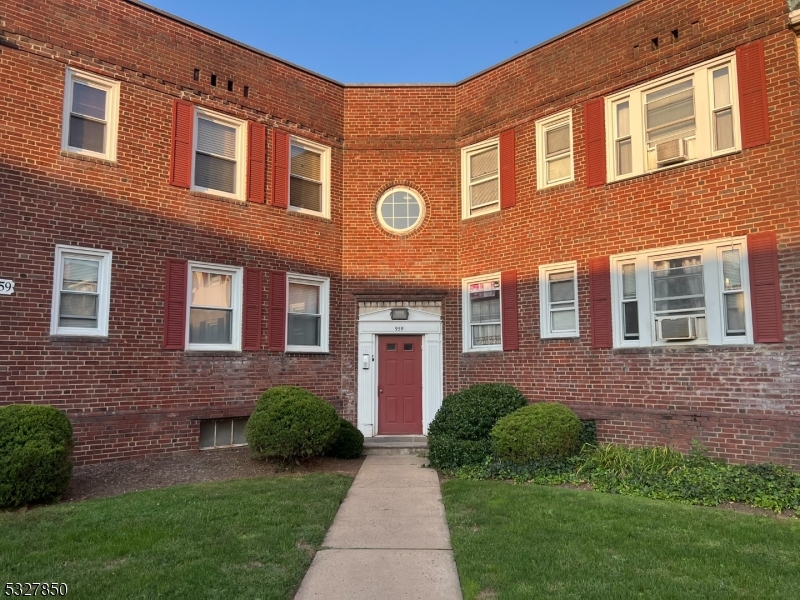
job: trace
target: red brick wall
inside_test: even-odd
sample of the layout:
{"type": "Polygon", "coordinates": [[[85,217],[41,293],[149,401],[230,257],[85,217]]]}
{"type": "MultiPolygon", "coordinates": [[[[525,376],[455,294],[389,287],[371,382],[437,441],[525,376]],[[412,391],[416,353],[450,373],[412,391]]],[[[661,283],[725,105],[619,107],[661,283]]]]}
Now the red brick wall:
{"type": "MultiPolygon", "coordinates": [[[[125,1],[31,3],[11,0],[0,11],[0,77],[9,83],[0,98],[1,277],[15,279],[16,295],[0,298],[0,347],[10,349],[0,359],[0,402],[45,402],[66,411],[75,426],[78,462],[93,462],[157,452],[197,449],[200,419],[247,415],[261,390],[288,382],[306,387],[334,404],[348,418],[356,420],[357,302],[360,297],[443,299],[446,394],[477,381],[509,381],[533,400],[563,400],[585,418],[597,418],[601,440],[689,447],[692,437],[732,460],[770,460],[800,466],[800,201],[796,190],[798,61],[784,0],[641,2],[455,86],[343,86],[125,1]],[[593,351],[589,341],[588,260],[595,256],[777,230],[785,340],[781,345],[593,351]],[[727,52],[753,39],[765,40],[771,144],[597,188],[585,188],[583,102],[727,52]],[[223,353],[168,351],[161,349],[165,263],[167,257],[331,276],[330,355],[318,356],[268,352],[266,310],[261,352],[223,353]],[[271,206],[225,200],[168,186],[171,105],[178,96],[229,115],[283,128],[332,148],[331,220],[300,216],[271,206]],[[113,250],[110,336],[105,341],[49,337],[54,245],[69,244],[113,250]],[[83,159],[60,151],[64,73],[67,64],[122,82],[117,163],[83,159]],[[460,278],[508,269],[519,271],[520,351],[462,355],[460,278]],[[512,127],[516,130],[516,207],[461,222],[460,149],[512,127]],[[578,260],[581,339],[539,340],[538,266],[568,260],[578,260]],[[576,182],[541,191],[536,190],[535,120],[572,107],[576,182]],[[422,227],[405,238],[384,233],[373,216],[380,193],[398,183],[412,187],[425,199],[427,214],[422,227]]],[[[267,198],[272,169],[267,153],[267,198]]]]}

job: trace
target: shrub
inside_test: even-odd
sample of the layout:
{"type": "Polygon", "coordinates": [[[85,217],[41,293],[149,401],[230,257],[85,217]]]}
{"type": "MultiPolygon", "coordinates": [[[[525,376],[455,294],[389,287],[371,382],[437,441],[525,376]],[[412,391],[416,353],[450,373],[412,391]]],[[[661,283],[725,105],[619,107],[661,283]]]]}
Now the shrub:
{"type": "Polygon", "coordinates": [[[558,403],[537,403],[522,408],[499,420],[491,433],[495,446],[495,451],[499,458],[521,465],[536,460],[548,457],[565,457],[576,453],[581,426],[580,419],[567,407],[558,403]]]}
{"type": "Polygon", "coordinates": [[[65,415],[53,407],[37,405],[10,405],[0,409],[0,508],[9,508],[58,500],[67,489],[72,475],[72,451],[73,445],[71,424],[65,415]]]}
{"type": "Polygon", "coordinates": [[[279,457],[285,460],[300,460],[322,455],[333,443],[339,431],[339,418],[335,410],[331,405],[304,389],[292,386],[279,386],[266,391],[259,400],[246,426],[246,438],[252,453],[259,458],[279,457]]]}
{"type": "Polygon", "coordinates": [[[493,455],[493,447],[491,439],[479,440],[462,440],[450,435],[440,435],[428,437],[428,453],[429,463],[435,468],[447,471],[453,471],[463,466],[480,464],[493,455]]]}
{"type": "Polygon", "coordinates": [[[362,433],[346,419],[340,418],[337,437],[328,451],[327,455],[335,458],[352,459],[360,457],[363,451],[364,437],[362,433]]]}
{"type": "Polygon", "coordinates": [[[597,446],[598,444],[596,426],[596,420],[581,420],[581,431],[579,435],[578,447],[579,449],[586,445],[597,446]]]}
{"type": "Polygon", "coordinates": [[[491,456],[493,452],[490,432],[499,419],[526,405],[527,401],[520,391],[508,384],[496,383],[483,383],[474,385],[446,397],[428,429],[428,444],[430,464],[439,469],[452,470],[464,465],[483,463],[487,456],[491,456]]]}

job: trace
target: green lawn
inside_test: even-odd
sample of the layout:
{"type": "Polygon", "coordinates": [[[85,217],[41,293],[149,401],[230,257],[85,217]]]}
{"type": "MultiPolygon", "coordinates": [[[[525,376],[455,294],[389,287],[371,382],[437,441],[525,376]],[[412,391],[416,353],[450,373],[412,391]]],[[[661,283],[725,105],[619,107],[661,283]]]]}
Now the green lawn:
{"type": "Polygon", "coordinates": [[[443,483],[443,494],[455,555],[465,599],[480,598],[651,598],[737,598],[800,599],[800,522],[631,497],[533,485],[512,485],[504,482],[451,480],[443,483]]]}
{"type": "Polygon", "coordinates": [[[353,479],[342,475],[313,474],[183,486],[128,494],[117,497],[38,508],[29,511],[0,513],[0,586],[8,582],[67,582],[70,598],[290,598],[296,590],[353,479]]]}

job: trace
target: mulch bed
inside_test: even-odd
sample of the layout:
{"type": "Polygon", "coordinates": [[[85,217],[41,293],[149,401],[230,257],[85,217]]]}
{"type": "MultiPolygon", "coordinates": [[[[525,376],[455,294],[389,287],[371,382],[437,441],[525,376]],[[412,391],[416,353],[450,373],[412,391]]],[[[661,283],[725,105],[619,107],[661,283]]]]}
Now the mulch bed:
{"type": "Polygon", "coordinates": [[[181,484],[230,480],[262,476],[279,476],[305,474],[317,472],[338,473],[355,476],[365,458],[348,460],[331,458],[316,458],[298,465],[253,460],[247,447],[230,449],[162,455],[75,467],[70,485],[61,501],[75,501],[112,496],[132,491],[161,488],[181,484]]]}

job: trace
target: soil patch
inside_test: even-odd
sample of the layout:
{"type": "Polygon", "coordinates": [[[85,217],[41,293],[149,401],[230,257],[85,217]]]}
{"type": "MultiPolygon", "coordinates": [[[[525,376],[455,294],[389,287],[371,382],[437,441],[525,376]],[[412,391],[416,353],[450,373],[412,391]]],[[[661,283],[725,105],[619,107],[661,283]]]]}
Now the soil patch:
{"type": "Polygon", "coordinates": [[[252,459],[248,448],[234,448],[230,449],[162,455],[75,467],[70,485],[61,501],[73,501],[112,496],[133,491],[168,487],[172,485],[229,480],[262,476],[279,476],[303,474],[318,472],[346,474],[355,477],[365,457],[357,459],[316,458],[298,465],[273,461],[265,462],[252,459]]]}

